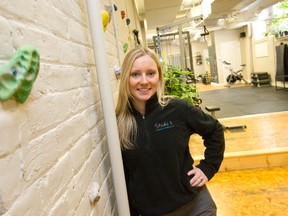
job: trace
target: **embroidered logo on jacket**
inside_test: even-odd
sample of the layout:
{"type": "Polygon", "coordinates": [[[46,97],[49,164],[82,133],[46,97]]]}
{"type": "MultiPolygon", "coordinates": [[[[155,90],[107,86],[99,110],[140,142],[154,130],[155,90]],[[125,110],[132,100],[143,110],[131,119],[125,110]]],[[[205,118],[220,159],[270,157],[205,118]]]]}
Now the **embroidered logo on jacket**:
{"type": "Polygon", "coordinates": [[[172,121],[166,121],[162,123],[157,123],[153,126],[155,127],[155,131],[160,131],[165,130],[171,128],[173,128],[175,126],[172,121]]]}

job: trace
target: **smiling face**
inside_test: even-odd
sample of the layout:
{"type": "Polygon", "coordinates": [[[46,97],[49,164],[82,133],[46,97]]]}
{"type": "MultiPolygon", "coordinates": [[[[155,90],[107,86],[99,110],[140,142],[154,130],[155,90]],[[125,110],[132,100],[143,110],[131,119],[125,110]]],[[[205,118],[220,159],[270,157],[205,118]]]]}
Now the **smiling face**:
{"type": "Polygon", "coordinates": [[[157,90],[159,79],[159,73],[157,65],[155,61],[149,55],[145,55],[145,56],[140,57],[134,61],[134,63],[131,69],[129,80],[129,89],[132,95],[134,100],[134,104],[136,107],[140,112],[144,112],[146,103],[156,92],[157,90]]]}

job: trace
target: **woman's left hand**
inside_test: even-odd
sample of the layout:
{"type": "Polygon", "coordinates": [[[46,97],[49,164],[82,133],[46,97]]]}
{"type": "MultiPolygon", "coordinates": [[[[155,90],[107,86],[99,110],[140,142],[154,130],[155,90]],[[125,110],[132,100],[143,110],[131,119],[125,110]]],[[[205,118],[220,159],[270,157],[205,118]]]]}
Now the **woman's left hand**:
{"type": "Polygon", "coordinates": [[[203,171],[195,166],[193,166],[193,169],[188,172],[188,176],[195,175],[191,178],[190,183],[191,187],[200,187],[204,186],[207,181],[208,183],[208,177],[207,179],[206,175],[202,172],[203,171]]]}

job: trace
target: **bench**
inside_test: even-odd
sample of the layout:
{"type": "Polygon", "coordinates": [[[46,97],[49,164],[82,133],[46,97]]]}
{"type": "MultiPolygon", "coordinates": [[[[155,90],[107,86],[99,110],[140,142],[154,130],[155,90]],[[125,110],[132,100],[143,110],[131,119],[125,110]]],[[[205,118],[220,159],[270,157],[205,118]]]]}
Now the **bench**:
{"type": "MultiPolygon", "coordinates": [[[[228,126],[226,126],[222,124],[224,130],[242,130],[247,128],[247,126],[245,125],[228,126]]],[[[215,111],[216,113],[216,111],[220,111],[220,107],[212,106],[205,106],[205,109],[210,112],[212,117],[216,119],[215,111]]]]}
{"type": "Polygon", "coordinates": [[[220,111],[220,107],[212,106],[205,106],[205,109],[210,112],[212,117],[216,119],[215,111],[216,113],[216,111],[220,111]]]}

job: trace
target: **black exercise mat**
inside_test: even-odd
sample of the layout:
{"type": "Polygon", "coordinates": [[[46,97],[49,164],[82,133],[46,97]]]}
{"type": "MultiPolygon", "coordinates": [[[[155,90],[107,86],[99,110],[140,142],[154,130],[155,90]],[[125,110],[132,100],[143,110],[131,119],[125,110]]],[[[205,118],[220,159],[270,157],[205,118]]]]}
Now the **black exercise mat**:
{"type": "Polygon", "coordinates": [[[210,113],[205,110],[205,106],[216,106],[220,107],[220,111],[216,111],[216,118],[224,118],[257,114],[269,113],[285,111],[288,111],[288,91],[280,90],[276,91],[275,87],[270,86],[266,87],[259,87],[246,86],[242,87],[234,87],[217,90],[203,91],[199,92],[199,95],[203,102],[200,105],[201,109],[208,113],[210,113]]]}

